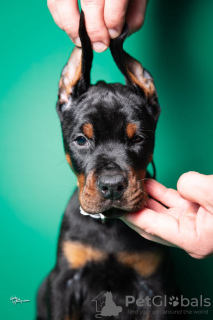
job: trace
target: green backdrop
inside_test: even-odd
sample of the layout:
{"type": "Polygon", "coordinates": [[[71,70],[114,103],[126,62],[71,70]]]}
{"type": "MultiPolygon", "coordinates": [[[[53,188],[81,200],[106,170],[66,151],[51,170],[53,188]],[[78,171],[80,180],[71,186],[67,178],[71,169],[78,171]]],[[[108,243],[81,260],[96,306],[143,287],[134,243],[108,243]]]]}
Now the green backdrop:
{"type": "MultiPolygon", "coordinates": [[[[65,63],[73,47],[68,37],[53,22],[44,0],[32,1],[1,0],[0,9],[1,37],[0,82],[0,212],[1,216],[0,249],[0,276],[1,280],[0,291],[0,318],[12,320],[24,319],[33,319],[35,311],[35,294],[40,282],[54,264],[59,226],[64,208],[77,182],[64,159],[60,127],[55,108],[57,93],[57,85],[62,67],[65,63]],[[30,299],[29,303],[13,306],[9,298],[15,295],[22,299],[30,299]]],[[[213,150],[212,146],[213,128],[212,122],[213,114],[213,64],[212,60],[213,54],[213,1],[191,0],[186,1],[150,0],[144,28],[126,41],[126,50],[140,60],[143,64],[154,76],[162,110],[157,132],[155,156],[159,180],[167,186],[175,188],[178,177],[186,171],[193,170],[208,174],[213,172],[213,150]]],[[[213,283],[212,258],[200,261],[191,258],[179,249],[173,249],[172,253],[176,268],[176,277],[185,297],[210,297],[213,305],[212,287],[213,283]]],[[[123,81],[108,52],[101,54],[95,54],[92,82],[102,79],[110,82],[123,81]]],[[[190,319],[213,319],[213,309],[209,308],[209,315],[190,316],[190,319]]]]}

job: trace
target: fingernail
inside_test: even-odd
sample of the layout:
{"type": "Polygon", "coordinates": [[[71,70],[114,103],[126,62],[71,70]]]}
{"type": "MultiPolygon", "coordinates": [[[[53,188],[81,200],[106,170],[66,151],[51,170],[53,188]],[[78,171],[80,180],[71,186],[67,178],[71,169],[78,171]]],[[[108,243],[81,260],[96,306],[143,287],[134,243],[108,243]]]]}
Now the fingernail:
{"type": "Polygon", "coordinates": [[[105,51],[107,48],[107,47],[104,43],[100,42],[94,42],[92,46],[93,46],[93,50],[100,53],[101,52],[105,51]]]}
{"type": "Polygon", "coordinates": [[[79,37],[78,37],[74,39],[74,42],[76,46],[81,47],[81,42],[79,37]]]}
{"type": "Polygon", "coordinates": [[[108,29],[109,34],[111,39],[114,39],[118,37],[119,33],[116,29],[108,29]]]}

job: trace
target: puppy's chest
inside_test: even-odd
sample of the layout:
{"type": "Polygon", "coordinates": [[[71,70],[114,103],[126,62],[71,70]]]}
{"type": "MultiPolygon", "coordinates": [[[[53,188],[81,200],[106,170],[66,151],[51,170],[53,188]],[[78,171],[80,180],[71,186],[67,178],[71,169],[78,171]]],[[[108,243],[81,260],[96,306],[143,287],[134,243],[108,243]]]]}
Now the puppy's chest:
{"type": "Polygon", "coordinates": [[[102,226],[97,234],[95,232],[89,232],[83,236],[77,235],[71,237],[67,237],[62,240],[60,244],[62,258],[66,260],[68,268],[79,270],[80,269],[91,266],[92,269],[94,265],[108,266],[115,264],[120,267],[131,268],[144,278],[147,278],[156,273],[159,269],[164,259],[164,253],[161,248],[155,245],[150,245],[150,243],[139,236],[128,227],[123,229],[123,227],[113,226],[104,232],[104,226],[102,226]]]}

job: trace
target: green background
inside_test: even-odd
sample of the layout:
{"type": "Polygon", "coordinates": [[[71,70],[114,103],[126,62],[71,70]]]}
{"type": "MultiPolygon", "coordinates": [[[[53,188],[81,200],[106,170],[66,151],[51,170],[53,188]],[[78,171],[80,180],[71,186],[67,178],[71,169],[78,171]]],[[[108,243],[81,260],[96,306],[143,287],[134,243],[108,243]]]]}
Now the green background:
{"type": "MultiPolygon", "coordinates": [[[[68,37],[54,23],[49,13],[44,0],[30,1],[1,0],[0,9],[1,37],[0,82],[0,212],[1,216],[0,251],[0,315],[1,319],[33,319],[35,311],[35,294],[40,282],[54,264],[59,226],[64,208],[77,182],[64,159],[60,127],[55,108],[57,93],[57,85],[62,67],[65,63],[73,47],[68,37]],[[22,299],[29,299],[30,303],[14,306],[10,303],[10,297],[15,295],[22,299]]],[[[213,152],[212,144],[213,130],[212,120],[213,116],[213,60],[213,0],[181,0],[177,1],[165,0],[150,0],[145,23],[141,31],[127,40],[125,47],[127,51],[141,61],[154,76],[162,110],[157,132],[155,157],[158,173],[158,180],[167,186],[175,188],[178,177],[186,171],[193,170],[208,174],[212,174],[213,152]]],[[[200,261],[191,258],[179,249],[172,249],[176,270],[176,277],[185,297],[197,297],[201,294],[205,297],[213,298],[212,288],[213,282],[213,262],[211,258],[200,261]]],[[[109,82],[124,81],[113,62],[108,51],[102,54],[96,54],[92,76],[93,82],[103,79],[109,82]]],[[[209,308],[209,315],[198,316],[197,319],[213,319],[213,310],[209,308]]],[[[191,315],[190,319],[197,318],[191,315]]]]}

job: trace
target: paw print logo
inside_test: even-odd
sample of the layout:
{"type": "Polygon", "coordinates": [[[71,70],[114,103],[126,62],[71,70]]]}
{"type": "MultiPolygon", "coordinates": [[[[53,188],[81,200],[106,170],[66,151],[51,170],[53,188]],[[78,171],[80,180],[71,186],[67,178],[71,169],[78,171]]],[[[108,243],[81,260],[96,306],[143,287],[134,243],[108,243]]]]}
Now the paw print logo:
{"type": "Polygon", "coordinates": [[[169,302],[168,303],[173,306],[176,307],[178,304],[179,306],[179,298],[174,296],[170,297],[169,298],[169,302]]]}

